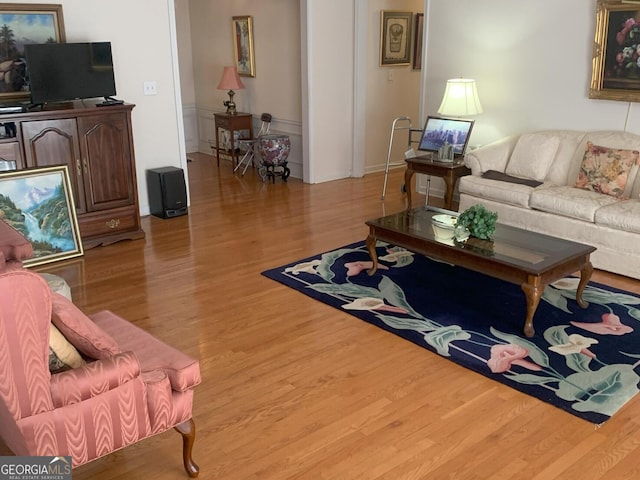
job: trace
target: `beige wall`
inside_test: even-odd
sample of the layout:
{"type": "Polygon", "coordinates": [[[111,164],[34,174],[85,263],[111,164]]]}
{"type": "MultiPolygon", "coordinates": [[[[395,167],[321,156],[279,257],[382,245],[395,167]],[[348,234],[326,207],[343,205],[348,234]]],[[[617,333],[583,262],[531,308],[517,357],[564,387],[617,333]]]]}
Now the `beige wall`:
{"type": "Polygon", "coordinates": [[[301,123],[300,36],[299,0],[271,0],[267,2],[256,0],[239,1],[235,0],[218,0],[214,2],[204,1],[189,1],[194,88],[199,141],[198,150],[211,154],[210,143],[215,142],[214,135],[213,113],[225,111],[223,103],[228,97],[226,91],[216,89],[224,66],[234,65],[231,23],[233,16],[251,15],[253,24],[255,65],[256,77],[241,77],[246,89],[237,91],[234,100],[239,111],[252,113],[257,127],[261,113],[266,112],[273,114],[272,131],[291,135],[292,150],[289,160],[293,176],[301,176],[301,123]]]}
{"type": "Polygon", "coordinates": [[[195,90],[194,79],[194,70],[192,50],[189,5],[189,0],[175,0],[176,33],[182,106],[182,112],[185,135],[185,146],[186,152],[197,152],[199,145],[197,115],[195,90]]]}
{"type": "Polygon", "coordinates": [[[145,174],[146,169],[164,166],[175,166],[184,168],[186,161],[181,143],[181,121],[176,100],[176,85],[174,78],[171,31],[173,0],[90,0],[57,0],[53,2],[25,0],[21,3],[56,3],[62,5],[67,42],[100,41],[112,41],[112,47],[117,93],[117,98],[136,105],[133,111],[133,126],[138,188],[142,214],[149,214],[145,174]],[[143,83],[148,80],[156,81],[158,94],[154,96],[143,96],[143,83]]]}
{"type": "Polygon", "coordinates": [[[193,70],[193,58],[192,51],[190,18],[189,9],[189,0],[175,0],[177,41],[177,46],[179,61],[180,82],[182,101],[183,105],[190,106],[195,105],[196,100],[193,70]]]}
{"type": "MultiPolygon", "coordinates": [[[[224,66],[233,63],[231,16],[251,14],[253,18],[256,66],[256,78],[243,78],[246,88],[236,93],[235,100],[239,109],[257,115],[266,110],[274,115],[274,128],[291,135],[298,148],[302,143],[302,97],[311,90],[314,97],[306,116],[316,135],[307,135],[306,142],[315,142],[308,152],[307,181],[315,182],[353,175],[353,133],[340,140],[341,134],[353,128],[353,93],[354,70],[353,33],[355,29],[353,13],[355,2],[338,1],[334,8],[325,1],[306,0],[248,1],[221,0],[216,2],[189,1],[193,72],[192,83],[183,76],[182,84],[194,84],[198,128],[199,150],[209,154],[213,135],[212,113],[224,110],[222,103],[228,96],[215,88],[224,66]],[[310,64],[301,65],[301,36],[312,39],[304,53],[312,58],[310,64]],[[300,3],[312,11],[302,28],[300,12],[300,3]],[[333,151],[324,152],[324,138],[332,138],[333,151]],[[321,167],[319,172],[309,172],[315,165],[321,167]],[[300,72],[304,67],[306,76],[302,78],[300,72]],[[336,9],[344,14],[336,18],[336,9]]],[[[366,18],[362,19],[366,33],[366,67],[360,88],[367,93],[364,108],[366,138],[363,154],[366,164],[362,170],[373,171],[384,168],[388,146],[391,122],[398,116],[409,115],[419,124],[420,71],[413,71],[410,66],[396,67],[379,66],[380,10],[423,12],[423,0],[371,0],[366,2],[366,18]],[[389,81],[389,72],[394,75],[389,81]]],[[[303,177],[302,150],[295,147],[290,159],[293,176],[303,177]]],[[[406,137],[395,142],[402,146],[394,150],[394,159],[405,150],[406,137]]],[[[185,107],[185,122],[188,136],[190,121],[185,107]]],[[[186,8],[186,0],[178,0],[178,8],[186,8]]],[[[179,42],[185,37],[178,22],[179,42]]]]}
{"type": "Polygon", "coordinates": [[[447,77],[460,76],[476,79],[484,114],[477,115],[470,144],[482,145],[506,135],[550,128],[582,130],[616,129],[640,133],[640,103],[589,99],[596,16],[596,0],[531,0],[515,2],[511,0],[447,0],[430,0],[429,46],[427,64],[425,110],[431,112],[437,110],[447,77]],[[456,41],[442,41],[453,36],[456,41]]]}
{"type": "Polygon", "coordinates": [[[256,77],[241,77],[246,88],[238,92],[234,99],[239,109],[258,114],[266,110],[278,118],[301,123],[300,90],[300,43],[299,0],[250,0],[246,1],[228,0],[218,0],[214,2],[190,1],[191,37],[196,97],[197,105],[212,108],[223,108],[222,101],[229,99],[225,91],[216,89],[224,66],[233,65],[232,16],[251,15],[253,23],[255,62],[256,77]]]}
{"type": "MultiPolygon", "coordinates": [[[[414,127],[420,128],[422,121],[419,117],[420,103],[420,86],[421,70],[413,70],[411,66],[380,66],[380,33],[381,11],[386,10],[418,13],[423,11],[424,0],[370,0],[368,16],[369,41],[367,52],[366,97],[366,137],[365,172],[377,171],[383,168],[386,163],[393,120],[398,117],[409,116],[414,127]]],[[[392,163],[402,162],[408,145],[408,131],[397,131],[394,136],[393,147],[391,158],[392,163]]],[[[397,125],[407,126],[406,121],[397,125]]]]}

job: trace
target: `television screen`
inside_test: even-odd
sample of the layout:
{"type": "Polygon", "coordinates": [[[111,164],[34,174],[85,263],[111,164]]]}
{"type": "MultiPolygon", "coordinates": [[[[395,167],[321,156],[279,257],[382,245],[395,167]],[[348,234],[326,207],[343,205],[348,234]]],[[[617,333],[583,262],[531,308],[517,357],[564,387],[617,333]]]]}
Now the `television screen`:
{"type": "Polygon", "coordinates": [[[25,55],[31,95],[31,103],[36,104],[100,97],[110,97],[116,94],[115,83],[110,42],[96,42],[94,43],[59,43],[31,44],[25,45],[25,55]]]}
{"type": "Polygon", "coordinates": [[[474,121],[472,120],[465,120],[444,118],[429,116],[426,120],[418,150],[437,152],[445,143],[452,146],[455,155],[462,155],[465,153],[474,121]]]}

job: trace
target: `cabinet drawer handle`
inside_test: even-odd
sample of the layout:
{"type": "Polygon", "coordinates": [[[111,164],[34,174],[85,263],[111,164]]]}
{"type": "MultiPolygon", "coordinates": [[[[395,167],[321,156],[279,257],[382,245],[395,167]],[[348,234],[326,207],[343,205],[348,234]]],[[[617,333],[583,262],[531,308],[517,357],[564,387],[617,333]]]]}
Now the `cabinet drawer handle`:
{"type": "Polygon", "coordinates": [[[113,229],[119,226],[120,224],[120,220],[118,219],[112,219],[110,220],[105,222],[106,226],[109,228],[113,229]]]}
{"type": "Polygon", "coordinates": [[[84,169],[85,173],[89,174],[88,173],[88,167],[86,159],[84,159],[83,162],[84,169]]]}
{"type": "Polygon", "coordinates": [[[80,176],[82,175],[80,160],[78,159],[76,159],[76,163],[77,175],[80,176]]]}

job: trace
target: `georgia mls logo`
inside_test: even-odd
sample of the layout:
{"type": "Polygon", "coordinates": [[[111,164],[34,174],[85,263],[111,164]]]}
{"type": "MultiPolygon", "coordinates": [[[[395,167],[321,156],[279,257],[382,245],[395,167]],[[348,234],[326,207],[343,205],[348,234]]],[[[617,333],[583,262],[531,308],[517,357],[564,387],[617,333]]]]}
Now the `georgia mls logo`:
{"type": "Polygon", "coordinates": [[[71,461],[71,457],[63,457],[57,456],[53,457],[49,463],[49,474],[59,474],[61,475],[70,473],[72,468],[71,461]]]}
{"type": "Polygon", "coordinates": [[[38,457],[0,457],[0,480],[72,480],[72,461],[70,456],[40,456],[38,457]]]}

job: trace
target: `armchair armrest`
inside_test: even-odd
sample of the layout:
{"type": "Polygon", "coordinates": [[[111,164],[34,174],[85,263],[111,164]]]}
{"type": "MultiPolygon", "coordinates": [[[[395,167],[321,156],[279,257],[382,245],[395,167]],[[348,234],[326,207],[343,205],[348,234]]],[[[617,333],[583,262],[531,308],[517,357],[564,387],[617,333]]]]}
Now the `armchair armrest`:
{"type": "Polygon", "coordinates": [[[472,170],[472,175],[476,176],[480,176],[487,171],[492,170],[504,172],[511,155],[519,137],[518,134],[498,140],[470,152],[465,155],[465,165],[472,170]]]}
{"type": "Polygon", "coordinates": [[[95,361],[74,369],[51,375],[51,396],[55,408],[77,403],[96,396],[113,389],[135,378],[140,376],[140,363],[133,352],[128,351],[95,361]]]}

